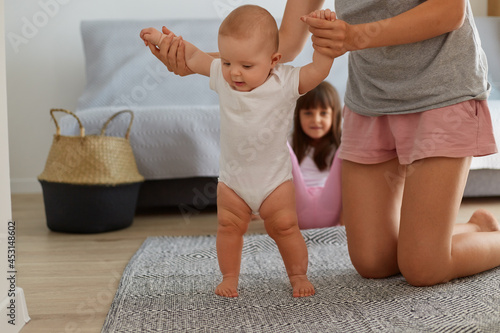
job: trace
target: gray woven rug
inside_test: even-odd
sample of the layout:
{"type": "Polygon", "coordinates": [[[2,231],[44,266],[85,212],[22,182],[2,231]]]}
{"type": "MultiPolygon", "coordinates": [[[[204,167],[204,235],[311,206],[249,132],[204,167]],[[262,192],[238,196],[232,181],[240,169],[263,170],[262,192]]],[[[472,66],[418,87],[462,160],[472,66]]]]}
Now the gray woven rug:
{"type": "Polygon", "coordinates": [[[340,227],[302,231],[308,246],[310,259],[309,276],[317,291],[316,296],[305,298],[293,298],[282,260],[274,243],[267,235],[249,235],[245,237],[239,292],[240,298],[229,299],[216,296],[213,292],[221,277],[216,257],[214,236],[191,237],[149,237],[133,257],[124,272],[117,292],[101,332],[316,332],[500,332],[500,268],[470,277],[456,280],[447,284],[424,288],[411,287],[401,276],[378,280],[363,279],[356,273],[349,260],[346,244],[345,229],[340,227]]]}

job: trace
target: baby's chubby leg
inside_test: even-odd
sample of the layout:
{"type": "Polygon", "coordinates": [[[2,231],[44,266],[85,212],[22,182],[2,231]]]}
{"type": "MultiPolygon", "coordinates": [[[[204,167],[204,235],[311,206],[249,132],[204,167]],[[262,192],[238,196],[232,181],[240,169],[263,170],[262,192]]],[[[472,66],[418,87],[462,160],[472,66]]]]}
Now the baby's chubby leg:
{"type": "Polygon", "coordinates": [[[307,277],[308,259],[307,247],[298,226],[295,203],[294,184],[290,181],[286,181],[275,189],[266,199],[262,204],[260,208],[260,214],[263,219],[267,231],[270,236],[276,242],[284,262],[293,290],[293,297],[302,297],[314,295],[315,291],[314,287],[307,277]]]}
{"type": "Polygon", "coordinates": [[[218,183],[217,196],[218,226],[216,243],[218,260],[220,269],[223,276],[223,281],[216,287],[215,294],[226,297],[238,297],[237,289],[239,277],[242,251],[243,245],[243,236],[247,230],[251,217],[251,210],[247,204],[231,189],[223,183],[218,183]]]}

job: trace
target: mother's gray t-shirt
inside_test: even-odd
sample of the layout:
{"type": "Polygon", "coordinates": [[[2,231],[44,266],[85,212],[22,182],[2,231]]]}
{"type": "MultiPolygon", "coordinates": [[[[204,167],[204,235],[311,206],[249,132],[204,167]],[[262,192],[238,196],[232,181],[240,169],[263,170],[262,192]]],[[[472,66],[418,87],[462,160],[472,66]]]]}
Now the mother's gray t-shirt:
{"type": "MultiPolygon", "coordinates": [[[[455,104],[472,99],[486,100],[488,96],[490,87],[487,81],[487,64],[468,1],[465,22],[459,29],[424,41],[409,44],[352,51],[349,56],[349,76],[345,98],[345,104],[356,113],[371,116],[376,115],[414,113],[455,104]]],[[[335,6],[338,18],[350,24],[368,23],[390,18],[409,10],[422,3],[422,0],[336,0],[335,6]]],[[[371,31],[365,31],[362,38],[367,38],[381,32],[381,28],[371,31]]]]}

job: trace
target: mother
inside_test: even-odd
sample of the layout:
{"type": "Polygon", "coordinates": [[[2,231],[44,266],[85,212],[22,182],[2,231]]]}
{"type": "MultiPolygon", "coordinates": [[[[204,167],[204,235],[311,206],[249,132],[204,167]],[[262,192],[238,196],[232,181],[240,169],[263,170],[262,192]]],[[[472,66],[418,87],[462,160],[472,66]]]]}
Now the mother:
{"type": "MultiPolygon", "coordinates": [[[[293,60],[303,47],[310,30],[314,48],[326,55],[337,57],[349,51],[349,78],[345,97],[344,120],[341,149],[343,217],[347,233],[349,252],[353,265],[362,276],[369,278],[382,278],[400,273],[414,286],[428,286],[484,271],[500,265],[500,225],[491,212],[476,210],[467,224],[455,224],[472,156],[489,155],[497,151],[486,100],[490,87],[487,81],[487,63],[479,41],[468,0],[358,0],[336,0],[336,11],[338,19],[330,22],[309,16],[299,19],[324,5],[322,0],[288,0],[280,29],[280,50],[284,62],[293,60]]],[[[191,74],[185,64],[183,47],[176,48],[177,39],[170,55],[157,50],[155,54],[172,71],[180,75],[191,74]]]]}

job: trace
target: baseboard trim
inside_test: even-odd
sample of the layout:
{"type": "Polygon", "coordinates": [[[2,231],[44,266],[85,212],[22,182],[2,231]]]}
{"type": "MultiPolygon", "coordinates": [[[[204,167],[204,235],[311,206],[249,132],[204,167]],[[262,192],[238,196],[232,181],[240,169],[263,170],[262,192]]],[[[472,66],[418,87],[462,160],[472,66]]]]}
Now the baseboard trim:
{"type": "Polygon", "coordinates": [[[19,287],[16,287],[16,293],[15,298],[11,298],[5,297],[0,303],[0,324],[1,332],[10,333],[16,333],[20,332],[24,325],[30,321],[30,317],[29,317],[23,289],[19,287]],[[16,307],[11,310],[8,307],[12,304],[16,307]],[[16,303],[10,303],[14,299],[16,303]],[[8,322],[14,320],[10,323],[8,322]]]}
{"type": "Polygon", "coordinates": [[[11,178],[11,193],[14,194],[25,194],[38,193],[42,193],[41,185],[40,184],[36,178],[11,178]]]}

